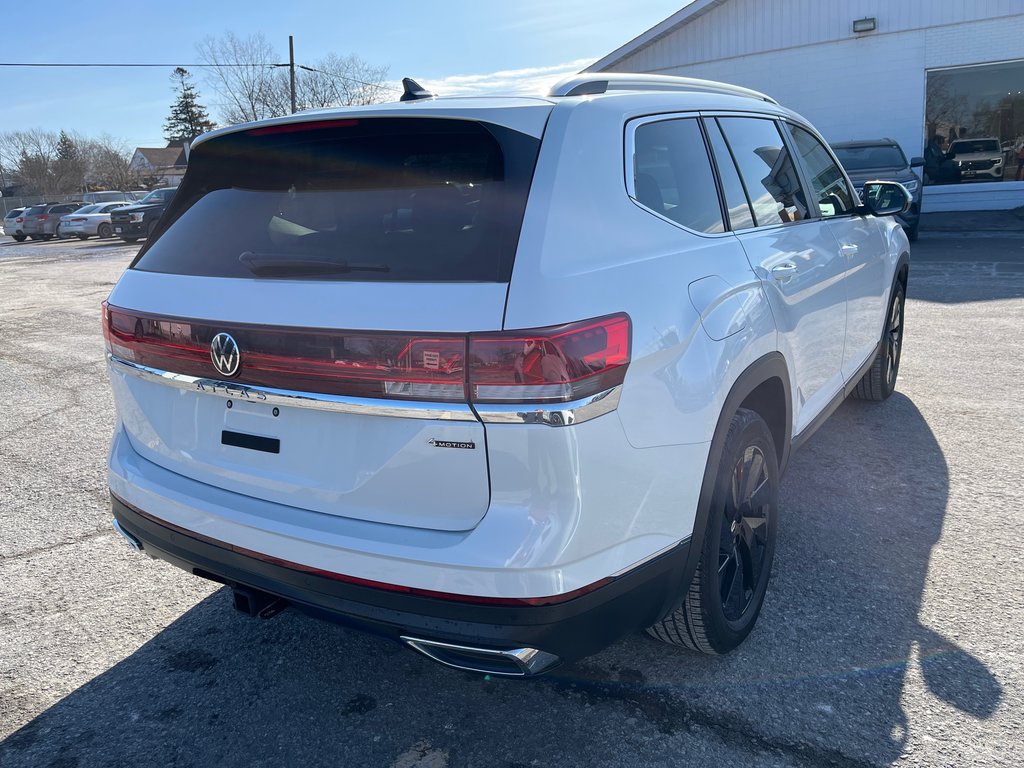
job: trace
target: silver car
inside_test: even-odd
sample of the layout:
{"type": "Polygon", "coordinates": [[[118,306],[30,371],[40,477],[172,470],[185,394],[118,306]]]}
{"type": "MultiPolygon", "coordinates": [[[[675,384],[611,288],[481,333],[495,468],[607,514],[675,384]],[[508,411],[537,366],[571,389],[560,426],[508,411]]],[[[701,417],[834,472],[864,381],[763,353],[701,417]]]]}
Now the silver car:
{"type": "Polygon", "coordinates": [[[113,233],[110,221],[110,212],[117,208],[129,205],[130,201],[116,201],[83,206],[74,212],[61,217],[59,227],[60,237],[67,238],[75,236],[83,240],[95,235],[101,238],[111,237],[113,233]]]}

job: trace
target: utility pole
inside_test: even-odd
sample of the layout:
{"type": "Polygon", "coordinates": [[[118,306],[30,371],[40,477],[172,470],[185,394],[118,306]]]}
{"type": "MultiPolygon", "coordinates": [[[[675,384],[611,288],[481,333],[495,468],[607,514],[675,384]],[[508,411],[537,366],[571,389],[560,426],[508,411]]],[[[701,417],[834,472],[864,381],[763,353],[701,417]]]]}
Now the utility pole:
{"type": "Polygon", "coordinates": [[[291,113],[295,114],[297,110],[296,99],[295,69],[294,40],[293,35],[289,35],[289,57],[290,79],[291,107],[291,113]]]}

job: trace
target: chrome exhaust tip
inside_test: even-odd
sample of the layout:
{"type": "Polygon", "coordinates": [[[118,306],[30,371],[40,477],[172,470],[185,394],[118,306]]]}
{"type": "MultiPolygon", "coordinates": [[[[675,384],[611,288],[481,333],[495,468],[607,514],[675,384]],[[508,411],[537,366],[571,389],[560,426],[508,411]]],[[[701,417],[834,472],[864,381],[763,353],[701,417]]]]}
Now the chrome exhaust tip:
{"type": "Polygon", "coordinates": [[[112,520],[113,529],[124,539],[131,548],[138,552],[143,552],[144,548],[142,542],[123,528],[117,519],[112,520]]]}
{"type": "Polygon", "coordinates": [[[410,647],[431,659],[448,667],[485,674],[513,677],[522,677],[540,674],[554,666],[560,661],[558,656],[533,648],[520,648],[504,650],[473,647],[405,636],[401,636],[401,640],[410,647]]]}

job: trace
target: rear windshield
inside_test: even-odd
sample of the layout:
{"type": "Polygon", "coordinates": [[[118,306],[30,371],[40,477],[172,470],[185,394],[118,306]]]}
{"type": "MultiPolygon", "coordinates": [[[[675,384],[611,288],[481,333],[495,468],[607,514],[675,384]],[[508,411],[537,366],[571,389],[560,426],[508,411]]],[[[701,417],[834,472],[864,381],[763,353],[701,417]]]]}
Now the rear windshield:
{"type": "Polygon", "coordinates": [[[25,210],[25,215],[37,215],[42,213],[47,210],[47,206],[34,206],[29,208],[25,210]]]}
{"type": "Polygon", "coordinates": [[[955,141],[951,144],[949,153],[951,157],[958,155],[977,153],[996,153],[1000,151],[998,141],[994,139],[989,140],[959,140],[955,141]]]}
{"type": "Polygon", "coordinates": [[[101,207],[97,204],[90,204],[81,207],[74,211],[74,213],[79,214],[85,214],[92,213],[96,211],[101,207]]]}
{"type": "Polygon", "coordinates": [[[5,218],[15,218],[23,212],[23,209],[15,209],[10,211],[6,214],[5,218]]]}
{"type": "Polygon", "coordinates": [[[132,266],[140,270],[201,276],[392,281],[439,281],[508,282],[540,140],[505,128],[468,121],[427,118],[366,118],[260,128],[214,139],[193,149],[188,172],[168,213],[171,226],[145,248],[132,266]]]}
{"type": "Polygon", "coordinates": [[[854,171],[885,168],[891,168],[902,169],[908,166],[905,156],[899,146],[892,145],[877,145],[873,146],[851,147],[835,147],[834,150],[843,167],[848,171],[854,171]]]}

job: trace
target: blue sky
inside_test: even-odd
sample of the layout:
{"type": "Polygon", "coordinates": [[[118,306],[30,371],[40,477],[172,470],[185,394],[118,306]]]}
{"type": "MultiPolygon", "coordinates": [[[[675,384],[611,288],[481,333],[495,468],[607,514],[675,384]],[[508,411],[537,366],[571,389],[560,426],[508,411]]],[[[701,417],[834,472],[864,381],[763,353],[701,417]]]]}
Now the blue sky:
{"type": "MultiPolygon", "coordinates": [[[[1,62],[148,62],[189,64],[198,60],[194,45],[205,36],[231,31],[240,36],[262,31],[278,48],[283,61],[287,60],[287,35],[296,36],[296,62],[313,61],[329,52],[352,53],[371,63],[389,66],[391,79],[410,75],[442,94],[535,88],[559,74],[577,70],[618,47],[686,5],[688,0],[633,0],[627,3],[604,0],[517,0],[502,3],[477,0],[354,2],[319,0],[181,1],[169,3],[115,0],[97,4],[58,2],[33,24],[33,12],[6,14],[6,30],[0,54],[1,62]]],[[[173,99],[169,69],[3,69],[5,102],[0,111],[0,132],[33,128],[74,130],[86,136],[108,133],[134,146],[162,146],[162,125],[173,99]]],[[[201,70],[194,70],[204,103],[212,107],[213,93],[203,87],[201,70]]]]}

